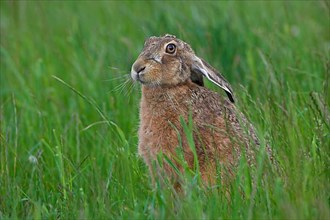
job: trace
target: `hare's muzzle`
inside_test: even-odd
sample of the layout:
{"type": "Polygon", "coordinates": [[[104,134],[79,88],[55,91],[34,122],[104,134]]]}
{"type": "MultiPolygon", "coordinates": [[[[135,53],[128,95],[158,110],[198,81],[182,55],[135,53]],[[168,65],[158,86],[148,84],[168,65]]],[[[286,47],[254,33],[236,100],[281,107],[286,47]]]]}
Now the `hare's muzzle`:
{"type": "Polygon", "coordinates": [[[146,68],[145,64],[137,61],[133,64],[131,71],[131,76],[133,80],[137,81],[141,81],[140,76],[144,74],[144,71],[146,68]]]}

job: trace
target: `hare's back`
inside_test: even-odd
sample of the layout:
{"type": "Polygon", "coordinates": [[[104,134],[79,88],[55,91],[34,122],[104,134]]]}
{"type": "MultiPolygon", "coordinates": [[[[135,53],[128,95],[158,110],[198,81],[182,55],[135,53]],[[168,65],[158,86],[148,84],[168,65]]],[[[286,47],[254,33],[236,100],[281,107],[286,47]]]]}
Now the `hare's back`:
{"type": "Polygon", "coordinates": [[[259,145],[259,141],[256,134],[255,130],[253,126],[246,118],[236,107],[234,103],[230,102],[227,98],[222,96],[218,93],[212,91],[204,87],[197,86],[193,93],[193,97],[194,103],[193,107],[195,115],[195,124],[197,121],[198,127],[212,127],[220,132],[226,131],[227,135],[231,135],[230,139],[231,138],[237,138],[246,143],[247,145],[251,140],[255,144],[259,145]]]}

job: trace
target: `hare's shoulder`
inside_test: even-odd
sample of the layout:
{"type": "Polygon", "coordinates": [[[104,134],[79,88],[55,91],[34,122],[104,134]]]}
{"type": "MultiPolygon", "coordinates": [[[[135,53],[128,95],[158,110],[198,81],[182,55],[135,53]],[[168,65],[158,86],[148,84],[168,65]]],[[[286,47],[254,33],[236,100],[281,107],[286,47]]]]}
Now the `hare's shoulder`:
{"type": "Polygon", "coordinates": [[[226,109],[230,110],[235,108],[234,104],[232,103],[223,96],[218,93],[208,89],[208,88],[200,86],[195,86],[191,91],[191,98],[195,109],[196,108],[202,110],[206,113],[218,115],[222,115],[226,109]]]}
{"type": "Polygon", "coordinates": [[[197,86],[192,91],[193,108],[197,118],[201,118],[201,119],[209,121],[214,120],[218,121],[219,117],[224,123],[230,124],[234,130],[241,131],[242,127],[250,127],[251,125],[243,114],[236,107],[234,103],[233,103],[225,97],[218,93],[210,90],[204,87],[197,86]]]}

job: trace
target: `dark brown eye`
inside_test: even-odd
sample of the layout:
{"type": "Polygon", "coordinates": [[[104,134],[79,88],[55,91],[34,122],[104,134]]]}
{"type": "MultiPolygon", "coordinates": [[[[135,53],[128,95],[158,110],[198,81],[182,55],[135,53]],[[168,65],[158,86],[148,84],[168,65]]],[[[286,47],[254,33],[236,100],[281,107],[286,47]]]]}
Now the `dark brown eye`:
{"type": "Polygon", "coordinates": [[[173,54],[176,50],[176,45],[172,43],[171,43],[167,45],[166,48],[166,53],[173,54]]]}

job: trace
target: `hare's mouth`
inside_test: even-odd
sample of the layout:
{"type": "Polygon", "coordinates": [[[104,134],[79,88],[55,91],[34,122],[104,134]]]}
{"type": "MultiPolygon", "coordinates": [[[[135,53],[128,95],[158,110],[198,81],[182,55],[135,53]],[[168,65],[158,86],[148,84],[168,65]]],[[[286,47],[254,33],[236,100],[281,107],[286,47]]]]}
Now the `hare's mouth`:
{"type": "Polygon", "coordinates": [[[134,70],[131,71],[131,76],[134,81],[138,81],[142,83],[143,84],[147,83],[146,82],[143,78],[144,75],[143,70],[138,72],[134,70]]]}
{"type": "Polygon", "coordinates": [[[138,68],[135,67],[137,66],[134,66],[131,71],[131,76],[134,81],[137,81],[144,85],[150,85],[154,84],[153,79],[150,74],[150,69],[146,66],[142,66],[138,68]]]}
{"type": "Polygon", "coordinates": [[[149,77],[145,75],[145,73],[141,74],[137,74],[133,76],[133,73],[132,76],[133,80],[140,82],[141,84],[148,87],[152,87],[159,86],[160,84],[157,80],[153,80],[149,79],[149,77]]]}
{"type": "Polygon", "coordinates": [[[144,81],[140,79],[144,77],[141,77],[145,74],[146,66],[144,63],[139,62],[135,62],[132,67],[131,70],[131,75],[132,79],[136,81],[142,81],[140,82],[144,81]]]}
{"type": "Polygon", "coordinates": [[[147,82],[142,79],[140,79],[142,78],[138,76],[137,81],[138,81],[142,84],[147,84],[147,82]]]}
{"type": "Polygon", "coordinates": [[[136,81],[137,81],[144,85],[151,85],[154,83],[149,81],[145,79],[144,80],[144,75],[138,75],[136,79],[136,81]]]}

